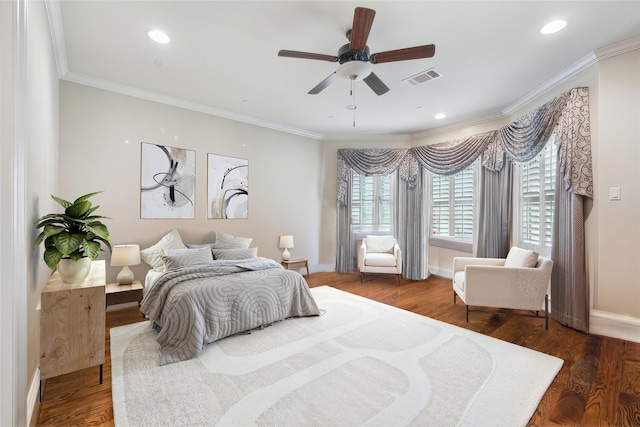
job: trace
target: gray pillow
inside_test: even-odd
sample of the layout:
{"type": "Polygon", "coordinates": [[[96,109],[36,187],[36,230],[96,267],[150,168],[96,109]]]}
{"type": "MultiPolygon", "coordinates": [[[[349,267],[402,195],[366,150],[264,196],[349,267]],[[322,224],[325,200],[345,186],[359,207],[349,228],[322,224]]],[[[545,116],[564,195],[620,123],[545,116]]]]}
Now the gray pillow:
{"type": "Polygon", "coordinates": [[[253,258],[257,257],[257,252],[258,248],[250,248],[246,249],[214,249],[212,250],[214,258],[217,260],[240,260],[253,258]]]}
{"type": "Polygon", "coordinates": [[[212,248],[221,249],[247,249],[251,243],[252,238],[242,237],[237,237],[230,234],[219,231],[216,231],[216,238],[212,248]]]}
{"type": "Polygon", "coordinates": [[[211,250],[208,248],[202,248],[198,249],[180,249],[166,250],[164,255],[162,257],[166,270],[181,267],[202,264],[213,261],[211,250]]]}
{"type": "Polygon", "coordinates": [[[204,244],[186,244],[186,247],[190,249],[196,249],[205,248],[209,248],[209,249],[213,248],[213,243],[208,243],[204,244]]]}

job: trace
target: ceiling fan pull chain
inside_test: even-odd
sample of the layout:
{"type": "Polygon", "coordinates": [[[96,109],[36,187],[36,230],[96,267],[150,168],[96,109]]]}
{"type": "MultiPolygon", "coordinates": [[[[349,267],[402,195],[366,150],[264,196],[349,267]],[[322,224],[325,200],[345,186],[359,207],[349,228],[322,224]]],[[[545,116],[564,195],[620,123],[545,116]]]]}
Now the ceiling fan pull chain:
{"type": "Polygon", "coordinates": [[[352,126],[356,128],[356,110],[357,108],[355,90],[355,80],[358,76],[352,75],[351,78],[351,90],[353,98],[353,122],[352,126]]]}

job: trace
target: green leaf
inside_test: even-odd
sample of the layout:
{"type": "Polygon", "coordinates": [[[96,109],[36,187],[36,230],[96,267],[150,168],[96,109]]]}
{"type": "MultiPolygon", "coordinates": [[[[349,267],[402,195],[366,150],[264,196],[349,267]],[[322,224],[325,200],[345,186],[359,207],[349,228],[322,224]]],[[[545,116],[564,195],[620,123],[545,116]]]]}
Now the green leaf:
{"type": "Polygon", "coordinates": [[[62,207],[66,209],[68,207],[72,205],[72,203],[70,202],[53,195],[51,195],[52,199],[62,206],[62,207]]]}
{"type": "Polygon", "coordinates": [[[62,254],[54,247],[50,247],[45,250],[44,255],[44,260],[47,265],[51,270],[55,269],[59,262],[62,258],[62,254]]]}
{"type": "Polygon", "coordinates": [[[45,236],[44,232],[41,232],[37,237],[35,241],[33,246],[33,250],[34,250],[41,244],[45,237],[45,236]]]}
{"type": "Polygon", "coordinates": [[[93,196],[98,194],[102,192],[103,191],[97,191],[99,192],[94,192],[81,196],[74,201],[74,204],[85,201],[92,197],[93,196]]]}
{"type": "Polygon", "coordinates": [[[86,256],[80,251],[76,251],[69,255],[69,258],[73,260],[73,261],[77,261],[86,256]]]}
{"type": "Polygon", "coordinates": [[[101,246],[99,242],[91,241],[84,241],[83,244],[85,255],[92,259],[94,259],[98,256],[100,249],[101,246]]]}
{"type": "Polygon", "coordinates": [[[65,214],[69,216],[74,219],[82,218],[91,208],[92,206],[91,202],[87,201],[80,201],[70,206],[65,209],[65,214]]]}
{"type": "Polygon", "coordinates": [[[53,241],[55,245],[59,252],[65,256],[69,255],[73,252],[78,249],[85,239],[83,234],[77,233],[72,233],[64,232],[53,236],[53,241]]]}
{"type": "Polygon", "coordinates": [[[87,229],[92,233],[101,238],[107,240],[109,239],[109,232],[107,228],[104,224],[97,222],[87,225],[87,229]]]}
{"type": "Polygon", "coordinates": [[[53,236],[62,232],[66,230],[64,229],[66,228],[55,225],[48,224],[44,226],[43,232],[47,237],[52,236],[53,236]]]}

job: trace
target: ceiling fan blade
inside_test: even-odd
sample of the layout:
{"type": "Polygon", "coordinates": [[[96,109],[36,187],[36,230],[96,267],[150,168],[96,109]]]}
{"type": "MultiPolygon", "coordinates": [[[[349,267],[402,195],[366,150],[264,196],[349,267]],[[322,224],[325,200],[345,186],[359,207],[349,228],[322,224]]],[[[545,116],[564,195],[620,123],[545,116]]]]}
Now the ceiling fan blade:
{"type": "Polygon", "coordinates": [[[331,55],[320,54],[295,51],[287,50],[281,50],[278,52],[278,56],[285,57],[297,58],[306,59],[319,60],[331,62],[336,62],[340,59],[338,57],[331,55]]]}
{"type": "Polygon", "coordinates": [[[334,72],[309,91],[308,94],[309,94],[313,95],[318,94],[331,84],[335,79],[337,76],[336,72],[334,72]]]}
{"type": "Polygon", "coordinates": [[[429,58],[434,56],[435,52],[435,44],[430,44],[428,45],[420,46],[388,51],[372,54],[370,58],[370,62],[375,64],[416,59],[429,58]]]}
{"type": "Polygon", "coordinates": [[[376,74],[372,72],[371,74],[362,80],[379,96],[384,94],[390,90],[379,78],[376,74]]]}
{"type": "Polygon", "coordinates": [[[360,7],[356,7],[354,17],[350,38],[350,50],[364,51],[365,49],[367,40],[372,26],[375,15],[375,10],[360,7]]]}

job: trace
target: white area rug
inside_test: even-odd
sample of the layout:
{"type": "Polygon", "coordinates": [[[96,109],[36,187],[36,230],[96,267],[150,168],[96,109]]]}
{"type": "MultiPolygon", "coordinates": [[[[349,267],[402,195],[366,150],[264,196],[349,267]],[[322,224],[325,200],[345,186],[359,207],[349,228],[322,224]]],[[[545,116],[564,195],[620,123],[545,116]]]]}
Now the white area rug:
{"type": "Polygon", "coordinates": [[[327,312],[321,317],[289,319],[250,334],[229,337],[207,346],[197,358],[159,367],[159,347],[149,321],[111,329],[111,350],[113,401],[116,426],[195,426],[199,425],[342,426],[376,425],[383,426],[415,425],[420,426],[525,426],[564,361],[557,358],[328,287],[311,289],[319,307],[327,312]]]}

